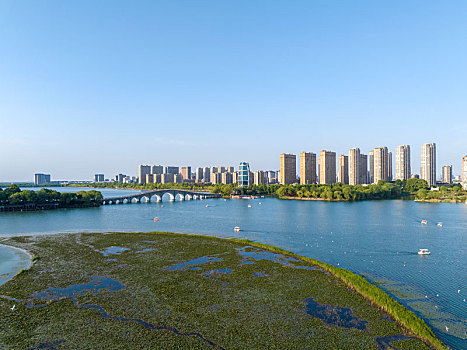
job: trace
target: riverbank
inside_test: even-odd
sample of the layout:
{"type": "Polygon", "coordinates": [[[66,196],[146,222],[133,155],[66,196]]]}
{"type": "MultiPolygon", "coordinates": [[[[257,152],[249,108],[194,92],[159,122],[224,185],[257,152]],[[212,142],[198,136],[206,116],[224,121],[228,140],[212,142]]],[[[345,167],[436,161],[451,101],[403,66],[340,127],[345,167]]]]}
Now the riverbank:
{"type": "Polygon", "coordinates": [[[426,345],[409,334],[416,334],[436,348],[444,348],[425,324],[413,314],[405,329],[403,316],[412,314],[387,295],[361,277],[339,268],[272,247],[246,241],[167,233],[121,233],[107,234],[88,233],[49,236],[11,237],[6,243],[31,251],[38,259],[32,268],[0,287],[0,294],[9,297],[0,299],[0,317],[6,325],[0,333],[0,342],[5,345],[22,348],[43,346],[47,343],[82,348],[98,343],[107,348],[126,348],[130,346],[152,346],[244,349],[249,348],[378,348],[393,341],[401,349],[425,349],[426,345]],[[396,323],[390,315],[399,315],[396,323]],[[386,299],[377,299],[381,292],[386,299]],[[54,329],[64,330],[55,334],[54,329]],[[14,303],[15,311],[9,311],[14,303]]]}

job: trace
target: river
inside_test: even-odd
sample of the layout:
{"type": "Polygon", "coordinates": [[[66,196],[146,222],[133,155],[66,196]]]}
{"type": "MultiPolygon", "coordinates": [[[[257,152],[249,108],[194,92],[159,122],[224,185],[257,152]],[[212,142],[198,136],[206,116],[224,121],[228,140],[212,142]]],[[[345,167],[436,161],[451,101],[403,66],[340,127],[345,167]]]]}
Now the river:
{"type": "MultiPolygon", "coordinates": [[[[169,202],[165,196],[162,203],[149,203],[110,205],[94,208],[31,212],[0,213],[0,235],[24,235],[65,232],[126,231],[169,231],[210,235],[216,236],[245,238],[276,246],[338,266],[348,269],[363,276],[388,292],[427,321],[441,340],[455,349],[467,349],[467,205],[447,203],[420,203],[402,200],[366,201],[352,203],[311,201],[281,200],[270,198],[251,200],[232,200],[216,199],[169,202]],[[418,256],[418,248],[428,248],[432,253],[428,256],[418,256]],[[232,230],[238,225],[242,230],[237,233],[232,230]],[[429,222],[425,225],[420,222],[424,219],[429,222]],[[436,225],[442,221],[442,228],[436,225]]],[[[101,189],[105,197],[138,192],[134,191],[101,189]]],[[[0,248],[0,271],[6,259],[4,249],[0,248]]],[[[76,191],[82,189],[68,188],[57,188],[61,191],[76,191]]]]}

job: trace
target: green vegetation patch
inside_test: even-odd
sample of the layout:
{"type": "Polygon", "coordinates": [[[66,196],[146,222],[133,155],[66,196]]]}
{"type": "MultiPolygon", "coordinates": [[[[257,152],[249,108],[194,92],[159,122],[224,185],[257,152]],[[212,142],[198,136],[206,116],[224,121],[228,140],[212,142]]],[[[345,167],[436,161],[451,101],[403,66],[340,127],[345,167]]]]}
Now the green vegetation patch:
{"type": "MultiPolygon", "coordinates": [[[[117,349],[140,348],[195,349],[304,349],[379,349],[382,340],[406,334],[407,330],[362,296],[350,288],[347,283],[312,263],[302,260],[298,257],[251,246],[250,242],[239,242],[208,237],[161,233],[118,233],[108,234],[86,233],[32,237],[24,240],[13,238],[6,243],[26,249],[37,257],[32,268],[0,287],[0,317],[2,324],[0,331],[0,344],[10,348],[40,348],[87,349],[95,347],[117,349]]],[[[427,346],[418,339],[410,342],[411,349],[423,349],[427,346]]]]}

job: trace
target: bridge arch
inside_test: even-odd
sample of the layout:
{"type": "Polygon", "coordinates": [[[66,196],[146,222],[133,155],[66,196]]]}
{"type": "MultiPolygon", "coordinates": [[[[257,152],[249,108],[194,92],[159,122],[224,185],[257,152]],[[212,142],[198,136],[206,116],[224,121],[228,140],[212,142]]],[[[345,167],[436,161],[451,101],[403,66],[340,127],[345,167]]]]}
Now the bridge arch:
{"type": "Polygon", "coordinates": [[[175,200],[175,196],[170,192],[166,192],[162,194],[161,200],[165,199],[164,198],[164,197],[168,197],[169,199],[169,201],[173,201],[175,200]]]}
{"type": "Polygon", "coordinates": [[[157,194],[154,194],[152,195],[150,200],[153,202],[158,202],[162,201],[162,200],[161,196],[157,194]]]}
{"type": "Polygon", "coordinates": [[[184,201],[185,199],[185,195],[186,194],[182,193],[178,192],[180,193],[175,193],[174,200],[184,201]]]}

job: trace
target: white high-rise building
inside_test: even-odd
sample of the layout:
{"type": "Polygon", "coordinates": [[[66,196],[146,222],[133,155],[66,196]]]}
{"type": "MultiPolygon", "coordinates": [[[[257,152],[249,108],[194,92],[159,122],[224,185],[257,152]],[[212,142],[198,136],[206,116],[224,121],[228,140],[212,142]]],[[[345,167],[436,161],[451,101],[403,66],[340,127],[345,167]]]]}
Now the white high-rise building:
{"type": "Polygon", "coordinates": [[[378,147],[373,150],[374,167],[373,165],[373,183],[378,183],[379,180],[383,180],[388,181],[389,173],[390,174],[388,161],[389,159],[388,151],[387,147],[378,147]]]}
{"type": "Polygon", "coordinates": [[[349,150],[348,162],[349,172],[348,170],[349,178],[349,184],[351,185],[355,185],[360,184],[360,159],[361,161],[360,153],[360,149],[358,148],[353,148],[349,150]]]}
{"type": "Polygon", "coordinates": [[[421,170],[420,177],[425,180],[426,180],[429,186],[436,186],[436,143],[427,143],[422,146],[421,151],[421,170]]]}
{"type": "Polygon", "coordinates": [[[444,165],[442,169],[443,178],[442,179],[444,183],[451,184],[452,182],[452,165],[444,165]]]}
{"type": "Polygon", "coordinates": [[[396,146],[395,155],[395,180],[406,180],[410,179],[411,175],[410,152],[410,145],[402,145],[397,147],[396,146]]]}

